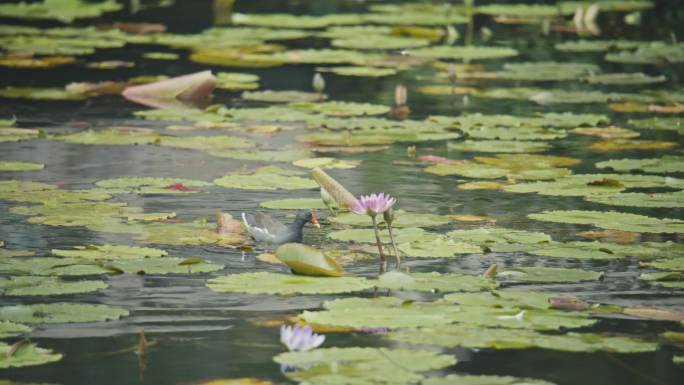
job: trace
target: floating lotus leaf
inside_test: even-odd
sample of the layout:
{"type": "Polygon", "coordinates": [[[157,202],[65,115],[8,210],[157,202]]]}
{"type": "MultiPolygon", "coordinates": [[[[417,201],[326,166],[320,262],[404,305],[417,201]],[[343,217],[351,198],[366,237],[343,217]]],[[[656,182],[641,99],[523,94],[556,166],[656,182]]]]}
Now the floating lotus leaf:
{"type": "Polygon", "coordinates": [[[337,66],[335,67],[326,67],[318,69],[320,73],[321,72],[330,72],[342,76],[374,77],[379,77],[390,76],[395,74],[398,72],[394,69],[388,68],[382,68],[363,66],[337,66]]]}
{"type": "Polygon", "coordinates": [[[528,253],[541,256],[557,258],[588,259],[616,259],[630,257],[644,258],[671,257],[679,257],[684,256],[684,248],[670,242],[660,243],[653,242],[630,245],[625,245],[603,242],[550,242],[550,243],[538,245],[525,250],[528,253]]]}
{"type": "MultiPolygon", "coordinates": [[[[41,203],[49,205],[54,205],[68,203],[85,203],[91,201],[103,201],[113,198],[110,194],[101,190],[94,189],[88,190],[77,190],[51,189],[49,190],[27,191],[18,191],[6,192],[0,191],[0,199],[18,202],[22,202],[41,203]]],[[[54,186],[46,185],[53,189],[54,186]]]]}
{"type": "Polygon", "coordinates": [[[576,165],[581,163],[581,160],[574,158],[560,156],[546,155],[522,154],[498,154],[493,157],[487,157],[481,156],[473,158],[478,162],[499,167],[507,168],[515,170],[522,169],[543,169],[555,167],[576,165]]]}
{"type": "Polygon", "coordinates": [[[0,292],[6,296],[34,296],[57,295],[83,293],[95,291],[106,288],[108,285],[103,281],[98,280],[84,281],[67,281],[54,277],[44,277],[23,276],[19,277],[12,277],[9,279],[0,280],[0,292]]]}
{"type": "Polygon", "coordinates": [[[8,127],[2,127],[0,130],[0,143],[5,142],[14,142],[24,140],[28,140],[36,138],[40,135],[40,131],[33,129],[14,128],[8,127]]]}
{"type": "Polygon", "coordinates": [[[254,121],[277,122],[310,122],[314,124],[318,124],[322,121],[323,117],[312,111],[306,110],[299,110],[291,108],[287,106],[271,106],[259,108],[236,108],[230,109],[222,108],[217,111],[225,119],[254,121]]]}
{"type": "Polygon", "coordinates": [[[240,137],[225,135],[219,135],[215,136],[201,136],[187,137],[189,136],[179,137],[161,136],[160,138],[159,145],[169,147],[200,150],[215,150],[233,148],[247,148],[254,147],[255,142],[249,139],[240,137]]]}
{"type": "Polygon", "coordinates": [[[446,258],[455,256],[457,254],[466,254],[481,253],[482,249],[475,245],[467,243],[454,241],[450,239],[446,239],[440,238],[429,240],[421,240],[410,242],[406,242],[400,243],[397,247],[401,254],[409,257],[422,258],[446,258]]]}
{"type": "Polygon", "coordinates": [[[407,55],[425,58],[457,60],[457,59],[468,60],[475,60],[498,59],[517,56],[519,52],[514,49],[506,47],[493,47],[471,46],[436,46],[432,47],[420,48],[405,51],[407,55]]]}
{"type": "Polygon", "coordinates": [[[36,223],[59,226],[87,226],[96,225],[109,222],[112,218],[119,217],[124,217],[128,214],[135,211],[122,203],[88,202],[68,203],[64,204],[60,202],[52,202],[41,205],[12,207],[10,210],[12,213],[31,216],[28,220],[29,223],[36,223]]]}
{"type": "Polygon", "coordinates": [[[535,309],[525,310],[523,314],[519,309],[507,309],[489,308],[477,306],[465,307],[461,312],[450,314],[450,318],[454,321],[468,325],[476,325],[486,327],[497,327],[513,329],[556,330],[586,327],[594,324],[598,321],[588,318],[588,314],[576,312],[563,312],[555,310],[539,310],[535,309]]]}
{"type": "Polygon", "coordinates": [[[682,366],[684,366],[684,356],[673,356],[673,363],[682,366]]]}
{"type": "Polygon", "coordinates": [[[615,49],[633,49],[644,43],[642,42],[621,40],[578,40],[576,41],[568,41],[556,44],[554,49],[564,52],[603,52],[615,49]]]}
{"type": "Polygon", "coordinates": [[[592,136],[596,136],[605,139],[626,139],[638,137],[640,136],[640,133],[636,131],[615,126],[610,126],[606,127],[578,127],[569,131],[574,134],[592,136]]]}
{"type": "Polygon", "coordinates": [[[456,133],[420,131],[414,131],[403,129],[388,129],[384,130],[361,130],[349,132],[326,132],[307,134],[297,136],[297,140],[303,142],[313,143],[326,146],[350,146],[369,145],[390,144],[396,142],[416,142],[442,140],[459,138],[460,134],[456,133]]]}
{"type": "Polygon", "coordinates": [[[496,73],[497,79],[513,80],[520,81],[551,81],[574,80],[591,73],[600,72],[600,67],[594,64],[577,62],[518,62],[514,63],[505,63],[502,71],[496,73]]]}
{"type": "Polygon", "coordinates": [[[676,219],[664,218],[656,218],[635,214],[610,211],[605,212],[601,211],[565,210],[557,210],[553,211],[545,211],[540,213],[528,214],[529,218],[537,220],[564,223],[594,225],[601,228],[626,231],[653,233],[679,233],[684,232],[684,221],[676,219]]]}
{"type": "MultiPolygon", "coordinates": [[[[396,210],[394,213],[394,220],[391,225],[396,228],[409,227],[431,227],[444,225],[450,222],[447,216],[425,213],[409,212],[402,210],[396,210]]],[[[350,213],[341,213],[337,216],[328,218],[331,223],[335,223],[347,225],[360,226],[372,226],[372,222],[369,216],[357,214],[349,212],[350,213]]],[[[378,218],[379,223],[384,223],[383,218],[378,218]]]]}
{"type": "Polygon", "coordinates": [[[245,160],[279,162],[291,162],[300,159],[309,157],[313,154],[306,150],[272,150],[260,149],[252,151],[248,150],[234,150],[213,150],[209,151],[210,155],[227,158],[245,160]]]}
{"type": "Polygon", "coordinates": [[[665,270],[669,270],[684,271],[684,258],[676,258],[672,259],[660,259],[655,261],[649,262],[645,262],[646,265],[653,267],[657,269],[665,270]]]}
{"type": "Polygon", "coordinates": [[[319,198],[293,198],[289,199],[284,199],[265,201],[261,202],[260,205],[262,207],[272,209],[290,209],[294,210],[309,209],[325,209],[326,207],[322,200],[319,198]]]}
{"type": "Polygon", "coordinates": [[[340,48],[352,49],[387,50],[393,50],[423,47],[430,45],[430,41],[426,39],[422,39],[409,37],[403,37],[375,34],[368,34],[352,37],[338,38],[331,40],[331,45],[340,48]]]}
{"type": "Polygon", "coordinates": [[[331,117],[321,121],[317,127],[321,126],[335,131],[350,130],[357,130],[366,133],[375,130],[382,130],[388,132],[400,132],[399,128],[403,132],[414,131],[418,131],[426,133],[432,133],[443,132],[443,129],[449,126],[449,124],[442,124],[442,122],[431,120],[422,120],[424,121],[406,119],[404,120],[394,120],[378,117],[363,117],[335,118],[331,117]]]}
{"type": "Polygon", "coordinates": [[[456,384],[461,385],[514,385],[518,384],[541,385],[554,385],[553,383],[542,380],[536,379],[507,376],[483,375],[452,375],[454,374],[443,377],[432,377],[420,382],[424,385],[452,385],[456,384]]]}
{"type": "Polygon", "coordinates": [[[563,138],[568,135],[565,130],[559,129],[536,127],[517,127],[513,128],[495,127],[480,126],[475,128],[463,129],[465,136],[478,139],[503,140],[553,140],[563,138]]]}
{"type": "Polygon", "coordinates": [[[147,52],[142,55],[145,58],[155,60],[175,60],[179,59],[179,55],[177,53],[167,52],[147,52]]]}
{"type": "Polygon", "coordinates": [[[570,333],[558,335],[541,333],[533,330],[517,330],[493,328],[481,328],[458,325],[447,325],[438,329],[428,328],[401,331],[388,334],[388,338],[401,342],[425,345],[433,345],[443,347],[462,347],[478,349],[525,349],[535,347],[545,349],[575,352],[587,352],[604,351],[616,353],[632,353],[653,351],[659,348],[657,344],[634,338],[618,336],[607,336],[595,333],[570,333]]]}
{"type": "Polygon", "coordinates": [[[156,222],[169,219],[172,219],[176,217],[176,212],[165,212],[157,213],[151,212],[153,213],[132,213],[127,215],[126,218],[129,222],[137,222],[135,221],[144,222],[156,222]]]}
{"type": "Polygon", "coordinates": [[[667,155],[660,158],[636,159],[613,159],[596,163],[596,168],[606,168],[612,170],[623,172],[634,171],[642,171],[646,173],[675,173],[684,172],[684,157],[680,156],[667,156],[667,155]]]}
{"type": "Polygon", "coordinates": [[[683,182],[675,178],[667,178],[658,176],[650,175],[606,174],[577,174],[568,176],[552,181],[546,181],[526,183],[520,183],[503,187],[505,191],[520,193],[536,193],[544,195],[563,196],[586,196],[598,194],[607,194],[616,193],[628,188],[648,188],[671,187],[680,188],[683,182]]]}
{"type": "Polygon", "coordinates": [[[21,343],[14,351],[15,346],[0,342],[0,368],[5,368],[31,366],[40,365],[52,362],[59,361],[62,357],[62,355],[58,353],[53,353],[53,351],[48,349],[39,348],[37,344],[28,342],[21,343]]]}
{"type": "Polygon", "coordinates": [[[520,267],[514,269],[498,272],[497,278],[502,278],[507,281],[522,282],[577,282],[599,280],[603,275],[603,273],[577,269],[539,267],[520,267]]]}
{"type": "Polygon", "coordinates": [[[5,338],[12,337],[23,334],[31,332],[32,328],[29,327],[22,324],[15,323],[7,321],[0,321],[0,338],[5,338]]]}
{"type": "Polygon", "coordinates": [[[489,279],[477,276],[458,274],[441,274],[436,272],[426,273],[416,273],[408,274],[397,271],[381,274],[378,278],[377,286],[381,288],[409,291],[448,292],[462,291],[461,292],[477,291],[493,289],[497,286],[496,282],[489,279]]]}
{"type": "Polygon", "coordinates": [[[93,3],[80,0],[44,0],[40,2],[24,3],[24,2],[0,5],[0,16],[5,17],[27,19],[54,19],[66,23],[71,23],[74,19],[92,18],[96,18],[107,12],[112,12],[120,10],[123,7],[114,0],[106,0],[93,3]]]}
{"type": "Polygon", "coordinates": [[[345,274],[344,269],[332,258],[323,254],[321,251],[309,246],[297,243],[290,243],[279,246],[276,250],[276,255],[277,259],[283,262],[296,274],[310,276],[333,277],[339,277],[345,274]]]}
{"type": "Polygon", "coordinates": [[[84,94],[70,92],[61,88],[50,88],[28,87],[7,87],[0,89],[0,97],[5,98],[20,99],[43,100],[82,100],[87,98],[88,96],[84,94]]]}
{"type": "Polygon", "coordinates": [[[324,294],[343,293],[366,290],[374,286],[374,282],[360,277],[310,277],[287,274],[279,274],[264,272],[246,273],[221,276],[208,280],[207,285],[210,289],[220,292],[237,292],[253,294],[278,294],[282,295],[303,294],[324,294]]]}
{"type": "Polygon", "coordinates": [[[684,207],[684,191],[676,191],[678,192],[658,193],[619,193],[595,195],[586,196],[585,200],[598,203],[617,206],[644,207],[652,207],[677,208],[684,207]]]}
{"type": "Polygon", "coordinates": [[[221,270],[225,266],[206,261],[202,261],[198,263],[188,264],[185,259],[165,257],[165,258],[124,259],[101,262],[102,267],[108,270],[140,275],[144,274],[149,275],[181,274],[206,273],[221,270]]]}
{"type": "Polygon", "coordinates": [[[684,289],[684,274],[680,271],[669,271],[671,272],[647,273],[642,273],[639,277],[640,280],[649,281],[653,282],[658,285],[669,288],[675,288],[684,289]]]}
{"type": "Polygon", "coordinates": [[[445,127],[454,126],[466,130],[472,127],[483,126],[506,127],[547,127],[570,128],[581,126],[595,126],[602,123],[609,123],[608,117],[604,115],[594,114],[578,114],[567,112],[563,113],[547,113],[536,116],[490,115],[485,115],[478,113],[459,116],[455,117],[437,116],[428,117],[428,121],[440,123],[445,127]]]}
{"type": "Polygon", "coordinates": [[[6,258],[19,257],[26,256],[30,256],[34,255],[34,253],[30,251],[22,250],[10,250],[2,248],[2,243],[0,240],[0,259],[6,258]]]}
{"type": "Polygon", "coordinates": [[[652,117],[654,118],[640,119],[629,119],[627,123],[631,125],[641,129],[664,130],[681,130],[684,126],[684,119],[680,118],[670,117],[652,117]]]}
{"type": "Polygon", "coordinates": [[[498,190],[502,189],[506,182],[494,181],[473,181],[475,182],[470,182],[458,184],[457,187],[460,190],[467,190],[465,191],[474,190],[498,190]]]}
{"type": "Polygon", "coordinates": [[[674,148],[678,145],[676,142],[649,140],[628,140],[625,139],[621,140],[617,140],[597,142],[593,143],[589,148],[599,151],[616,151],[639,150],[666,150],[674,148]]]}
{"type": "Polygon", "coordinates": [[[82,144],[122,145],[148,144],[152,144],[159,141],[160,135],[156,132],[152,130],[129,128],[113,128],[115,129],[97,131],[89,130],[71,134],[55,136],[50,139],[62,141],[67,143],[82,144]]]}
{"type": "Polygon", "coordinates": [[[109,190],[113,193],[133,193],[144,194],[175,194],[194,193],[201,192],[195,188],[210,186],[213,184],[203,181],[175,178],[149,177],[133,177],[131,178],[119,178],[103,180],[96,182],[96,186],[109,190]]]}
{"type": "Polygon", "coordinates": [[[44,164],[35,163],[29,162],[5,161],[0,161],[0,172],[7,171],[29,171],[40,170],[44,168],[44,164]]]}
{"type": "Polygon", "coordinates": [[[640,72],[635,73],[620,73],[598,74],[593,74],[583,79],[590,84],[617,85],[644,85],[666,82],[666,77],[661,75],[659,76],[652,76],[646,75],[640,72]]]}
{"type": "Polygon", "coordinates": [[[259,87],[258,80],[259,82],[259,76],[254,74],[230,72],[218,72],[216,75],[216,88],[232,90],[251,90],[259,87]]]}
{"type": "Polygon", "coordinates": [[[232,19],[235,24],[265,27],[311,29],[324,28],[330,25],[346,25],[363,24],[363,20],[361,15],[353,14],[341,14],[318,16],[279,14],[248,14],[234,13],[232,19]]]}
{"type": "Polygon", "coordinates": [[[84,322],[93,322],[113,320],[129,315],[128,310],[102,305],[67,303],[53,303],[49,304],[18,305],[0,307],[0,319],[15,322],[34,324],[69,323],[84,322]]]}
{"type": "Polygon", "coordinates": [[[492,140],[482,140],[478,141],[466,140],[465,141],[456,143],[448,143],[448,147],[453,150],[468,152],[482,152],[505,153],[523,153],[544,152],[552,147],[547,143],[542,142],[520,141],[492,140]]]}
{"type": "Polygon", "coordinates": [[[271,190],[282,189],[286,190],[307,189],[318,188],[316,182],[310,179],[292,175],[293,173],[277,167],[265,167],[252,172],[245,172],[230,174],[214,180],[215,184],[228,188],[232,188],[254,190],[271,190]]]}
{"type": "Polygon", "coordinates": [[[314,168],[319,167],[323,169],[331,169],[335,168],[342,169],[349,169],[354,168],[360,165],[361,161],[359,160],[347,160],[337,159],[329,157],[319,157],[315,158],[307,158],[294,161],[293,164],[300,167],[309,168],[314,168]]]}
{"type": "MultiPolygon", "coordinates": [[[[228,121],[229,119],[216,113],[213,110],[209,111],[193,109],[173,108],[175,109],[155,109],[139,111],[135,111],[134,115],[149,120],[178,121],[191,121],[204,124],[211,123],[223,123],[228,121]]],[[[159,142],[160,138],[158,137],[153,143],[159,142]]],[[[169,136],[167,139],[174,138],[169,136]]]]}
{"type": "Polygon", "coordinates": [[[396,13],[388,13],[376,14],[372,13],[364,15],[364,20],[371,23],[395,25],[413,25],[438,26],[467,23],[468,19],[464,15],[454,12],[426,12],[416,11],[418,12],[396,13]]]}
{"type": "Polygon", "coordinates": [[[167,255],[166,251],[159,249],[153,248],[119,245],[114,245],[107,244],[103,245],[76,246],[73,250],[54,249],[50,250],[53,255],[64,257],[80,258],[90,260],[110,260],[133,259],[138,259],[154,257],[162,257],[167,255]]]}
{"type": "Polygon", "coordinates": [[[245,92],[240,95],[242,99],[254,101],[273,102],[283,103],[298,102],[314,102],[328,97],[319,93],[290,90],[282,91],[264,90],[263,91],[245,92]]]}
{"type": "Polygon", "coordinates": [[[7,274],[15,275],[66,276],[99,275],[108,273],[109,271],[91,262],[80,259],[72,258],[60,258],[43,257],[39,258],[15,258],[0,260],[0,272],[7,274]]]}
{"type": "Polygon", "coordinates": [[[553,5],[521,4],[489,4],[491,5],[478,6],[475,10],[476,13],[494,16],[501,16],[517,18],[552,18],[561,15],[560,10],[557,6],[553,5]]]}
{"type": "Polygon", "coordinates": [[[562,104],[585,104],[615,102],[627,101],[649,103],[655,101],[655,98],[647,95],[634,93],[623,93],[595,91],[586,90],[582,91],[559,89],[529,88],[522,87],[516,87],[512,88],[502,88],[478,90],[475,95],[482,98],[522,100],[529,100],[541,105],[562,104]]]}
{"type": "Polygon", "coordinates": [[[349,347],[345,348],[326,348],[309,351],[302,351],[282,353],[274,357],[274,361],[282,365],[286,365],[301,369],[285,373],[287,377],[295,381],[316,384],[339,384],[344,383],[375,384],[389,383],[396,384],[408,384],[420,382],[423,378],[420,372],[444,368],[456,364],[456,359],[452,356],[428,351],[362,347],[349,347]]]}
{"type": "Polygon", "coordinates": [[[652,42],[654,43],[640,45],[635,51],[621,51],[617,53],[608,53],[605,57],[605,61],[629,64],[647,64],[670,63],[679,63],[684,62],[684,43],[672,44],[668,44],[661,42],[652,42]]]}
{"type": "MultiPolygon", "coordinates": [[[[375,237],[373,229],[348,229],[330,232],[328,236],[333,239],[340,241],[367,243],[375,243],[375,237]]],[[[418,241],[430,241],[438,238],[438,234],[434,233],[429,233],[420,228],[402,228],[394,229],[393,234],[396,242],[400,243],[418,241]]],[[[390,241],[389,236],[387,231],[380,231],[380,238],[383,243],[389,243],[390,241]]]]}
{"type": "MultiPolygon", "coordinates": [[[[653,7],[654,5],[653,1],[643,0],[602,0],[600,4],[602,12],[630,12],[648,9],[653,7]]],[[[586,3],[579,1],[563,1],[558,4],[562,12],[566,14],[572,14],[579,7],[586,6],[586,3]]]]}
{"type": "Polygon", "coordinates": [[[553,179],[569,175],[572,172],[566,168],[557,168],[553,167],[543,168],[527,168],[519,167],[514,164],[502,165],[504,168],[492,166],[468,161],[460,161],[460,162],[436,164],[425,168],[426,172],[438,175],[459,175],[470,178],[481,179],[493,179],[505,177],[515,180],[536,180],[553,179]],[[512,168],[505,168],[506,166],[510,166],[512,168]]]}
{"type": "Polygon", "coordinates": [[[333,26],[329,27],[324,31],[317,34],[318,37],[334,39],[337,38],[357,38],[358,36],[371,35],[389,35],[392,30],[389,26],[369,25],[345,25],[343,26],[333,26]]]}
{"type": "Polygon", "coordinates": [[[371,115],[379,115],[389,112],[390,108],[386,106],[365,103],[345,102],[340,102],[333,101],[329,102],[316,103],[306,102],[301,102],[291,103],[288,105],[297,110],[310,111],[329,116],[348,116],[371,115]]]}
{"type": "Polygon", "coordinates": [[[134,232],[138,234],[137,240],[141,242],[155,244],[182,245],[193,245],[212,244],[230,246],[243,243],[245,239],[243,235],[234,233],[226,234],[219,234],[214,229],[202,224],[193,222],[187,223],[150,223],[135,229],[135,231],[122,231],[125,232],[134,232]]]}
{"type": "Polygon", "coordinates": [[[549,298],[556,296],[554,293],[544,293],[521,291],[490,291],[492,292],[474,293],[455,293],[449,294],[444,297],[446,301],[465,306],[512,309],[534,309],[541,310],[550,309],[549,298]]]}

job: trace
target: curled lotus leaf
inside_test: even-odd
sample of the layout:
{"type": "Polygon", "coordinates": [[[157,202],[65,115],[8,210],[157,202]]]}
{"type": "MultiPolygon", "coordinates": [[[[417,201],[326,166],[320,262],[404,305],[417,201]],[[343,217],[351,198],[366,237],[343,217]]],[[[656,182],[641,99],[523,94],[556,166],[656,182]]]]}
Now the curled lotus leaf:
{"type": "Polygon", "coordinates": [[[62,249],[52,249],[52,254],[60,257],[79,258],[89,260],[109,260],[132,259],[163,257],[167,255],[166,251],[154,248],[120,245],[103,244],[105,245],[99,245],[77,246],[70,250],[62,249]]]}
{"type": "Polygon", "coordinates": [[[31,332],[32,328],[22,324],[6,321],[0,321],[0,338],[5,338],[12,337],[23,334],[31,332]]]}
{"type": "Polygon", "coordinates": [[[293,210],[310,209],[325,209],[326,207],[322,200],[319,198],[291,198],[289,199],[284,199],[264,201],[260,203],[261,207],[272,209],[289,209],[293,210]]]}
{"type": "Polygon", "coordinates": [[[276,250],[276,258],[284,263],[296,274],[308,276],[335,277],[339,277],[345,275],[344,269],[332,258],[324,254],[320,251],[310,246],[297,243],[289,243],[279,246],[276,250]]]}
{"type": "Polygon", "coordinates": [[[319,167],[323,169],[330,169],[334,168],[341,169],[349,169],[357,167],[361,164],[361,160],[347,160],[339,159],[328,157],[318,157],[314,158],[310,158],[300,159],[293,162],[293,164],[300,167],[309,168],[314,168],[319,167]]]}
{"type": "Polygon", "coordinates": [[[466,141],[455,143],[448,143],[449,149],[458,151],[469,152],[481,152],[504,153],[527,153],[542,152],[551,148],[550,144],[544,142],[522,141],[498,140],[478,140],[480,141],[464,140],[466,141]]]}
{"type": "Polygon", "coordinates": [[[352,207],[356,204],[357,200],[344,186],[333,178],[320,168],[315,168],[310,171],[310,174],[323,191],[327,192],[334,201],[338,207],[344,208],[348,208],[352,207]]]}
{"type": "Polygon", "coordinates": [[[6,296],[34,296],[57,295],[83,293],[95,291],[106,288],[108,285],[103,281],[98,280],[82,281],[68,281],[55,277],[43,277],[21,276],[0,280],[0,292],[6,296]]]}
{"type": "Polygon", "coordinates": [[[441,274],[436,272],[424,273],[414,273],[408,274],[396,271],[381,274],[378,278],[377,286],[381,288],[408,291],[447,292],[463,291],[461,292],[477,291],[494,289],[497,285],[495,281],[479,276],[459,274],[441,274]]]}
{"type": "Polygon", "coordinates": [[[519,282],[569,282],[567,283],[598,280],[603,277],[603,273],[579,269],[540,267],[520,267],[498,272],[497,277],[506,281],[519,282]]]}
{"type": "Polygon", "coordinates": [[[282,90],[278,91],[268,90],[261,90],[263,91],[244,92],[240,95],[242,99],[253,101],[270,102],[282,103],[301,102],[315,102],[327,98],[327,96],[314,92],[308,92],[292,90],[282,90]]]}
{"type": "MultiPolygon", "coordinates": [[[[409,212],[402,210],[395,210],[392,226],[396,228],[415,227],[431,227],[444,225],[449,223],[450,219],[446,216],[427,213],[409,212]]],[[[372,222],[369,216],[350,212],[348,213],[341,213],[334,217],[327,218],[332,223],[342,224],[344,225],[363,226],[372,227],[372,222]]],[[[384,223],[383,218],[377,218],[379,223],[384,223]]]]}
{"type": "Polygon", "coordinates": [[[365,103],[332,101],[330,102],[313,103],[311,102],[300,102],[290,103],[289,106],[297,110],[309,111],[328,116],[352,116],[375,115],[385,114],[391,110],[387,106],[365,103]]]}
{"type": "Polygon", "coordinates": [[[519,52],[514,49],[506,47],[493,47],[471,46],[432,46],[434,47],[418,48],[405,51],[407,55],[424,58],[437,59],[447,59],[454,60],[458,59],[467,60],[476,60],[499,59],[517,56],[519,52]]]}
{"type": "Polygon", "coordinates": [[[0,161],[0,172],[9,171],[31,171],[40,170],[44,168],[44,164],[35,163],[31,162],[7,161],[0,161]]]}
{"type": "Polygon", "coordinates": [[[621,172],[636,171],[640,171],[648,173],[679,173],[684,172],[684,156],[669,156],[667,155],[660,158],[632,159],[613,159],[596,163],[596,168],[604,168],[621,172]]]}
{"type": "Polygon", "coordinates": [[[48,304],[17,305],[0,307],[0,319],[15,322],[34,324],[65,323],[88,322],[95,322],[113,320],[129,315],[128,310],[102,305],[67,303],[52,303],[48,304]]]}
{"type": "Polygon", "coordinates": [[[315,181],[311,179],[293,175],[293,172],[277,167],[272,166],[261,168],[252,172],[241,172],[230,174],[214,180],[215,184],[228,188],[232,188],[254,190],[271,190],[282,189],[286,190],[309,189],[313,189],[318,187],[315,181]]]}
{"type": "Polygon", "coordinates": [[[684,221],[668,218],[657,218],[635,214],[610,211],[560,210],[554,210],[537,213],[529,214],[528,217],[535,220],[563,223],[592,225],[607,229],[638,232],[655,233],[679,233],[684,232],[684,221]]]}
{"type": "Polygon", "coordinates": [[[18,347],[0,341],[0,368],[5,368],[31,366],[40,365],[61,360],[63,354],[55,353],[50,349],[39,348],[37,344],[28,342],[19,343],[18,347]]]}
{"type": "Polygon", "coordinates": [[[266,272],[257,272],[227,275],[216,277],[208,280],[207,285],[210,289],[220,292],[236,292],[254,294],[278,294],[282,295],[305,294],[322,294],[345,293],[365,290],[374,286],[373,281],[358,277],[311,277],[286,274],[278,274],[266,272]]]}
{"type": "Polygon", "coordinates": [[[407,384],[419,382],[425,378],[420,373],[426,371],[444,368],[456,364],[456,359],[452,356],[429,351],[364,347],[352,347],[340,348],[321,348],[311,351],[300,351],[281,353],[273,358],[276,363],[303,369],[287,372],[286,376],[294,381],[321,384],[336,384],[348,382],[350,378],[359,383],[372,384],[386,383],[399,384],[407,384]]]}

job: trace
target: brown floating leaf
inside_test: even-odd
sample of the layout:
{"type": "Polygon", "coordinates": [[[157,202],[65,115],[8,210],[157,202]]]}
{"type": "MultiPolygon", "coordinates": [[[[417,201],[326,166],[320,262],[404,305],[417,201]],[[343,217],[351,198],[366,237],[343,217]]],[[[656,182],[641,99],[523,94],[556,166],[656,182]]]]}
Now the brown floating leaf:
{"type": "Polygon", "coordinates": [[[548,301],[551,307],[555,309],[575,311],[580,310],[585,310],[591,308],[591,304],[590,304],[579,299],[574,297],[551,297],[548,301]]]}
{"type": "Polygon", "coordinates": [[[135,34],[141,34],[162,33],[166,31],[166,27],[162,24],[154,23],[144,23],[122,22],[115,22],[111,24],[103,24],[95,26],[99,30],[106,30],[117,29],[124,32],[135,34]]]}
{"type": "Polygon", "coordinates": [[[627,244],[636,242],[639,238],[640,234],[635,232],[624,231],[618,230],[602,230],[600,231],[596,230],[594,231],[588,231],[577,233],[578,236],[590,239],[601,240],[616,243],[623,244],[627,244]]]}
{"type": "Polygon", "coordinates": [[[331,177],[320,168],[317,167],[311,170],[311,175],[316,182],[331,195],[340,208],[349,208],[354,206],[356,202],[356,198],[343,186],[333,178],[331,177]]]}
{"type": "Polygon", "coordinates": [[[670,114],[677,114],[684,113],[684,105],[677,103],[673,103],[668,105],[654,105],[652,104],[647,106],[648,112],[663,113],[670,114]]]}

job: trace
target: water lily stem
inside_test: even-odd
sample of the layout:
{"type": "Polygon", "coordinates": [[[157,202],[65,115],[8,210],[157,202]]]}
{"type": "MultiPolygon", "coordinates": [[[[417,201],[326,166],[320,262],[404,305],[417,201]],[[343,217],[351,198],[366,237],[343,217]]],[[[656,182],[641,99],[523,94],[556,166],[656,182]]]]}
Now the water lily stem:
{"type": "Polygon", "coordinates": [[[393,235],[392,227],[391,224],[387,223],[388,232],[389,232],[390,239],[395,255],[396,264],[396,268],[398,269],[401,262],[400,256],[393,235]]]}
{"type": "Polygon", "coordinates": [[[376,218],[375,216],[371,216],[377,245],[379,253],[380,261],[384,267],[386,263],[382,245],[379,234],[378,229],[376,218]]]}

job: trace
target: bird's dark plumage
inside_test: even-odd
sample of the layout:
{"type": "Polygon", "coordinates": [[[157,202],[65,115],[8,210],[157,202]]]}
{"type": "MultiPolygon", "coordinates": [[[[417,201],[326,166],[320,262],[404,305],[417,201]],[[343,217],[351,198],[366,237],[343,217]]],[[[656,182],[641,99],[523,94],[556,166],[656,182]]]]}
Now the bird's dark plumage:
{"type": "Polygon", "coordinates": [[[318,225],[315,214],[310,210],[300,210],[293,223],[287,226],[266,214],[262,212],[258,212],[254,215],[246,213],[242,213],[242,218],[248,232],[257,242],[271,244],[281,244],[293,242],[302,243],[302,229],[307,222],[318,225]]]}

